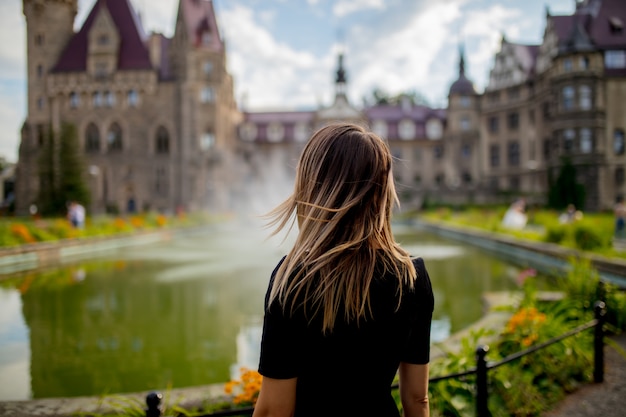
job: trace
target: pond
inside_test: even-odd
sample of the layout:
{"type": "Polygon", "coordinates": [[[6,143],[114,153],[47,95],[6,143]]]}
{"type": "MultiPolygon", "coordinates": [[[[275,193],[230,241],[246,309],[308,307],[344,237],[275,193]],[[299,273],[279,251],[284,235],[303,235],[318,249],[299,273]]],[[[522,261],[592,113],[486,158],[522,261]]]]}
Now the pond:
{"type": "MultiPolygon", "coordinates": [[[[27,273],[0,281],[0,401],[120,393],[201,385],[224,382],[237,375],[240,367],[257,368],[264,299],[270,273],[290,242],[275,238],[267,239],[267,233],[255,224],[224,223],[212,226],[202,232],[160,243],[123,249],[104,257],[44,271],[27,273]]],[[[432,280],[436,299],[433,327],[432,342],[439,342],[476,321],[483,313],[482,292],[515,289],[519,269],[477,249],[408,228],[396,227],[397,240],[413,254],[424,258],[432,280]]]]}

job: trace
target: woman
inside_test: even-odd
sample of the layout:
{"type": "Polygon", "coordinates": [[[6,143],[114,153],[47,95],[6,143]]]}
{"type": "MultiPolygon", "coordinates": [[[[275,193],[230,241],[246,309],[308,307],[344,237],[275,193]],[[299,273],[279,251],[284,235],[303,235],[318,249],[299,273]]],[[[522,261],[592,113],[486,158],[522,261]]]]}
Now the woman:
{"type": "Polygon", "coordinates": [[[273,271],[267,295],[259,370],[264,377],[253,416],[400,416],[389,387],[399,369],[401,400],[405,416],[428,416],[428,369],[431,321],[434,302],[430,281],[422,260],[413,258],[395,242],[390,223],[393,207],[397,200],[391,167],[392,157],[387,146],[378,136],[352,124],[335,124],[319,129],[306,145],[299,161],[293,194],[269,214],[276,233],[291,225],[295,214],[299,232],[293,247],[273,271]]]}

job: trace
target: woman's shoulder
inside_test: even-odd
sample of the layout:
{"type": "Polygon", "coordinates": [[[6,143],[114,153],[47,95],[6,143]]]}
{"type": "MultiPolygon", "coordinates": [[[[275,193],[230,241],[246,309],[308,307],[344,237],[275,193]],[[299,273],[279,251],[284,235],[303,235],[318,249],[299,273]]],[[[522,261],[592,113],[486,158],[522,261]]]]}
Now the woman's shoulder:
{"type": "Polygon", "coordinates": [[[420,288],[426,288],[431,289],[431,284],[430,277],[427,270],[424,259],[420,257],[412,257],[411,259],[414,266],[416,270],[417,275],[415,281],[416,287],[420,288]]]}
{"type": "Polygon", "coordinates": [[[421,272],[425,273],[426,272],[426,268],[424,259],[421,257],[412,257],[411,259],[419,278],[421,272]]]}

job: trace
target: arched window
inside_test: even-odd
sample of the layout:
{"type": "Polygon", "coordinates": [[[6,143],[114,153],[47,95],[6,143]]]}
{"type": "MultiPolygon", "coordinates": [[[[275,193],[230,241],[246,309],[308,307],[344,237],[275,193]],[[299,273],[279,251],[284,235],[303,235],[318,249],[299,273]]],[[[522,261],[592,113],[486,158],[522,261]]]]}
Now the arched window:
{"type": "Polygon", "coordinates": [[[89,153],[96,153],[100,151],[100,138],[98,129],[95,124],[91,123],[87,126],[86,133],[85,150],[89,153]]]}
{"type": "Polygon", "coordinates": [[[169,136],[168,132],[165,127],[161,126],[157,129],[156,135],[156,139],[155,148],[157,154],[165,154],[169,153],[169,136]]]}
{"type": "Polygon", "coordinates": [[[107,135],[108,151],[122,151],[122,132],[120,127],[117,123],[113,123],[110,127],[107,135]]]}

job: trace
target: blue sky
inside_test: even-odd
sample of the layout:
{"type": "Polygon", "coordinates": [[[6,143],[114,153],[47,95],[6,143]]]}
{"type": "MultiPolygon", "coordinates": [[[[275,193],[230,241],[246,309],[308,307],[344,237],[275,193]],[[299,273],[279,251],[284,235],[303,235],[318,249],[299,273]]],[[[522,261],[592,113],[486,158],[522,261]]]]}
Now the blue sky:
{"type": "MultiPolygon", "coordinates": [[[[545,24],[545,9],[547,5],[553,14],[570,14],[574,8],[574,0],[214,0],[222,35],[227,40],[228,66],[235,82],[235,95],[240,106],[250,110],[287,109],[311,109],[330,104],[333,96],[333,79],[339,50],[344,52],[348,79],[348,94],[353,104],[359,106],[375,87],[392,94],[414,90],[425,96],[433,106],[445,106],[449,86],[458,76],[458,47],[463,42],[466,53],[466,73],[480,92],[484,88],[503,32],[510,41],[536,44],[541,41],[545,24]]],[[[0,0],[0,156],[16,162],[19,142],[19,129],[26,115],[25,40],[25,24],[21,0],[0,0]]],[[[134,7],[140,12],[146,32],[155,31],[172,36],[178,0],[130,0],[134,7]]],[[[79,0],[77,30],[96,0],[79,0]]]]}

